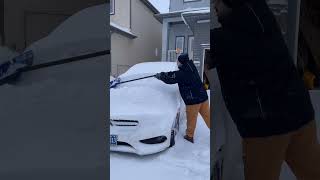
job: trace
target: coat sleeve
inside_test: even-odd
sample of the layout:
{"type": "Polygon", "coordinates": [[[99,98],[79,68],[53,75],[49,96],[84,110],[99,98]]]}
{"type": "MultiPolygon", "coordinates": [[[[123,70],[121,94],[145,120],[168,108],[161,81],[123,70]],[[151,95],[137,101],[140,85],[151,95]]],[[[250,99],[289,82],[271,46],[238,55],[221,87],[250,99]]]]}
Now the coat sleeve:
{"type": "Polygon", "coordinates": [[[176,71],[166,72],[161,75],[161,79],[164,83],[168,84],[172,84],[181,83],[183,80],[182,72],[178,70],[179,71],[176,71]]]}

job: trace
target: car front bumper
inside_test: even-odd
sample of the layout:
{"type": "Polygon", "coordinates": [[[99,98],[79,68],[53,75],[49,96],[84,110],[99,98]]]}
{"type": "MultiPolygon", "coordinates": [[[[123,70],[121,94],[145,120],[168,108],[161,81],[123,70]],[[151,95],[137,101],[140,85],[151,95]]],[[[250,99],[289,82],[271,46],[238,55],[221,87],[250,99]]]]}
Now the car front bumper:
{"type": "Polygon", "coordinates": [[[118,139],[117,141],[117,145],[110,145],[110,151],[132,153],[140,155],[145,155],[157,153],[162,151],[166,149],[170,146],[171,132],[171,128],[170,130],[164,133],[160,134],[154,134],[148,135],[148,137],[144,136],[140,136],[137,134],[131,133],[133,134],[123,134],[110,131],[110,135],[117,135],[118,139]],[[140,142],[140,140],[152,138],[158,136],[165,136],[167,137],[166,141],[163,142],[158,144],[147,144],[140,142]]]}

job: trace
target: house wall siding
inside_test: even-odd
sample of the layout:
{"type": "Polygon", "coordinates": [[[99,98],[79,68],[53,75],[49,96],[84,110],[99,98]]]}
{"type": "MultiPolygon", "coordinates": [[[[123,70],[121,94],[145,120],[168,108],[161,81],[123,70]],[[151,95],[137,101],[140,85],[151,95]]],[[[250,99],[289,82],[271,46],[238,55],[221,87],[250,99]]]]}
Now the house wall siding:
{"type": "Polygon", "coordinates": [[[195,8],[208,7],[210,6],[210,0],[198,0],[191,2],[184,2],[184,0],[170,0],[170,4],[169,9],[170,12],[175,11],[191,8],[195,8]]]}
{"type": "MultiPolygon", "coordinates": [[[[200,67],[204,66],[203,65],[202,63],[203,57],[203,50],[204,48],[200,45],[203,44],[210,44],[210,24],[208,23],[204,23],[200,24],[196,24],[194,25],[198,27],[196,28],[194,33],[195,37],[194,42],[194,61],[199,61],[201,62],[200,67]]],[[[199,70],[200,73],[201,71],[201,69],[197,69],[199,70]]]]}
{"type": "Polygon", "coordinates": [[[129,29],[131,28],[130,25],[130,1],[137,1],[135,0],[115,0],[115,13],[114,15],[110,15],[110,18],[111,22],[116,22],[117,24],[118,25],[129,29]]]}
{"type": "MultiPolygon", "coordinates": [[[[112,33],[111,44],[111,48],[112,52],[111,56],[112,60],[112,75],[117,76],[125,71],[130,67],[138,63],[144,62],[161,61],[161,53],[162,49],[161,45],[162,41],[162,25],[154,16],[153,12],[147,7],[139,0],[132,0],[131,25],[131,30],[138,38],[132,39],[124,36],[117,33],[112,33]]],[[[122,11],[126,10],[121,7],[122,11]]],[[[117,24],[116,20],[113,22],[117,24]]]]}

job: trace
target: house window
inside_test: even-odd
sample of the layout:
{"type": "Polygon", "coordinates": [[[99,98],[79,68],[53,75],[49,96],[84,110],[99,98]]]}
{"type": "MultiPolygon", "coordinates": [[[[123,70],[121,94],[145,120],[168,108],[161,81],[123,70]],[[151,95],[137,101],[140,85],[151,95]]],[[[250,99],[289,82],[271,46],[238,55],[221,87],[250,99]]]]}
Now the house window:
{"type": "Polygon", "coordinates": [[[114,15],[115,13],[115,0],[110,0],[110,15],[114,15]]]}
{"type": "Polygon", "coordinates": [[[175,45],[176,50],[179,50],[182,54],[184,51],[184,42],[185,44],[184,40],[185,42],[185,37],[183,36],[176,36],[175,45]]]}

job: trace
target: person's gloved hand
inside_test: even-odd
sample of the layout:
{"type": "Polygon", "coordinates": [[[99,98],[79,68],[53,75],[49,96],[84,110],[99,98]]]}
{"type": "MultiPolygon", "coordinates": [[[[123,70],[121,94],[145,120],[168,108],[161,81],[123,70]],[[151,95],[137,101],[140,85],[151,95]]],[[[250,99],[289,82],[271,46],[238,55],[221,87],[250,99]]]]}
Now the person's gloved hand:
{"type": "Polygon", "coordinates": [[[165,72],[160,72],[162,73],[157,73],[155,76],[157,79],[162,80],[165,74],[165,72]]]}

